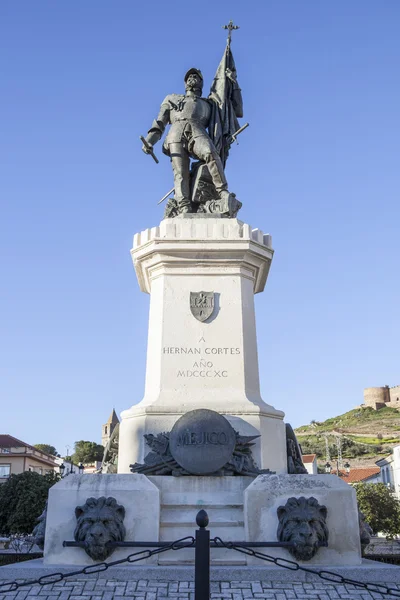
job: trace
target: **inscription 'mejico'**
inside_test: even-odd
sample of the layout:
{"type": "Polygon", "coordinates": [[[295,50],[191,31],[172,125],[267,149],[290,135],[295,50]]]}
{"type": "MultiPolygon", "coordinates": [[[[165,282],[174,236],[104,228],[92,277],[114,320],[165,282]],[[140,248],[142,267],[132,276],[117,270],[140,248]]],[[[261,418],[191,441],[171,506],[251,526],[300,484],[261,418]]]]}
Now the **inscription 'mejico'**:
{"type": "Polygon", "coordinates": [[[178,436],[177,446],[198,445],[226,445],[228,442],[228,438],[225,432],[202,432],[198,433],[194,432],[187,432],[178,436]]]}

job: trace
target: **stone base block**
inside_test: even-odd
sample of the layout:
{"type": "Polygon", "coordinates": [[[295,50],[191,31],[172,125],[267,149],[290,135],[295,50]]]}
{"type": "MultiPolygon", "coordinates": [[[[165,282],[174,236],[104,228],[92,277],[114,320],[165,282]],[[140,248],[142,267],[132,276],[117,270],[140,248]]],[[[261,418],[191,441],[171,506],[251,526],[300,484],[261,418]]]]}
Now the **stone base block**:
{"type": "MultiPolygon", "coordinates": [[[[244,512],[246,539],[253,541],[277,541],[278,516],[277,512],[278,506],[284,506],[290,497],[315,497],[321,505],[325,505],[327,509],[327,516],[326,521],[329,532],[329,538],[328,547],[321,547],[313,558],[302,564],[313,565],[348,566],[361,564],[361,555],[357,505],[355,490],[335,475],[274,475],[270,476],[260,475],[245,489],[244,512]]],[[[262,552],[271,555],[294,560],[289,552],[283,548],[265,548],[262,552]]],[[[249,557],[248,564],[260,564],[257,559],[249,557]]]]}
{"type": "MultiPolygon", "coordinates": [[[[96,563],[86,553],[83,548],[75,547],[63,547],[63,541],[74,541],[74,532],[76,525],[75,508],[84,504],[88,498],[111,497],[115,498],[118,504],[123,505],[125,509],[124,523],[126,531],[125,541],[157,541],[159,537],[160,505],[160,494],[158,489],[146,476],[138,474],[123,475],[107,474],[100,475],[70,475],[61,480],[50,489],[49,496],[45,538],[44,565],[90,565],[96,563]]],[[[107,562],[123,558],[129,554],[141,550],[138,548],[121,548],[115,550],[107,562]]],[[[155,564],[157,557],[148,560],[143,564],[155,564]]]]}

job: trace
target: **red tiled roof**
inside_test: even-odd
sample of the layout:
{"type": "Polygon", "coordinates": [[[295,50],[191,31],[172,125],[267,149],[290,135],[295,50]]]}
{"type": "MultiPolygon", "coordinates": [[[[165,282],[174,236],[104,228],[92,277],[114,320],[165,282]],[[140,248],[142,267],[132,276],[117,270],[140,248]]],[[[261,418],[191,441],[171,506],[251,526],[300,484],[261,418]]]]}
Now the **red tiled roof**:
{"type": "Polygon", "coordinates": [[[0,434],[0,447],[4,448],[15,447],[31,447],[27,444],[10,435],[6,434],[0,434]]]}
{"type": "MultiPolygon", "coordinates": [[[[364,481],[375,475],[380,473],[380,467],[359,467],[357,468],[350,468],[350,472],[348,473],[340,471],[340,478],[341,478],[348,483],[355,483],[364,481]]],[[[332,474],[336,474],[336,470],[332,470],[332,474]]]]}
{"type": "Polygon", "coordinates": [[[16,438],[8,434],[0,434],[0,448],[24,447],[43,453],[46,457],[50,457],[54,461],[56,457],[40,450],[31,445],[16,438]]]}
{"type": "Polygon", "coordinates": [[[305,454],[307,455],[302,455],[302,459],[303,463],[311,463],[315,460],[317,455],[315,454],[305,454]]]}

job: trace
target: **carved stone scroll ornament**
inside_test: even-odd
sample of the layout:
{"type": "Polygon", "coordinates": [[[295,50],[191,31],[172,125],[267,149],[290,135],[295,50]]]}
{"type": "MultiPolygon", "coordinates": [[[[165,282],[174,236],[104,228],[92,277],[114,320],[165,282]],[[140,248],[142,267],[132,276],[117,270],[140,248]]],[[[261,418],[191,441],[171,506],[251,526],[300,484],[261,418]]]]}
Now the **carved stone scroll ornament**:
{"type": "Polygon", "coordinates": [[[287,464],[288,474],[309,474],[303,463],[302,458],[301,447],[291,426],[289,423],[286,423],[286,436],[287,458],[287,464]]]}
{"type": "Polygon", "coordinates": [[[114,497],[104,497],[97,498],[88,498],[83,506],[76,507],[75,512],[77,523],[74,534],[75,541],[84,542],[86,553],[95,561],[103,561],[111,555],[114,549],[107,547],[107,542],[116,541],[124,541],[126,531],[123,522],[125,515],[125,508],[117,503],[114,497]]]}
{"type": "Polygon", "coordinates": [[[303,497],[295,498],[296,497],[289,498],[285,506],[280,506],[277,510],[279,522],[277,533],[277,537],[279,541],[288,542],[292,542],[295,547],[289,548],[289,552],[298,560],[307,561],[314,557],[318,551],[320,545],[327,545],[329,534],[326,522],[327,512],[327,508],[319,503],[314,497],[307,498],[303,497]]]}
{"type": "Polygon", "coordinates": [[[117,473],[118,460],[119,440],[119,422],[115,427],[107,444],[104,451],[100,473],[117,473]]]}
{"type": "Polygon", "coordinates": [[[32,535],[34,539],[35,544],[42,550],[44,550],[45,538],[46,521],[47,515],[47,501],[45,507],[41,515],[37,519],[38,523],[33,530],[32,535]]]}
{"type": "MultiPolygon", "coordinates": [[[[145,439],[151,450],[144,459],[144,464],[136,463],[130,466],[131,472],[149,475],[164,475],[181,476],[193,474],[183,468],[172,456],[169,445],[169,433],[164,432],[157,435],[149,434],[144,435],[145,439]]],[[[235,430],[236,440],[234,450],[230,459],[221,469],[211,474],[220,476],[235,475],[243,475],[256,476],[260,474],[270,474],[274,473],[267,469],[261,470],[257,466],[252,455],[251,447],[254,445],[252,441],[260,436],[242,436],[235,430]]]]}
{"type": "Polygon", "coordinates": [[[358,511],[359,526],[360,534],[360,542],[363,553],[365,549],[370,543],[373,533],[372,529],[367,521],[365,516],[363,512],[362,513],[359,508],[358,511]]]}

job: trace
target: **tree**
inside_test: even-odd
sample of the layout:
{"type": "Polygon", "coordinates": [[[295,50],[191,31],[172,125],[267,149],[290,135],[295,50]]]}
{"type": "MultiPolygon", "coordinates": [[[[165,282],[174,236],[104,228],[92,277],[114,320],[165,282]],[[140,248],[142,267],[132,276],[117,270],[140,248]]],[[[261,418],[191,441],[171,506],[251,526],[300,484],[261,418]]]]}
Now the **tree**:
{"type": "Polygon", "coordinates": [[[48,454],[58,457],[60,456],[57,451],[55,447],[51,445],[47,444],[35,444],[34,447],[39,450],[48,454]]]}
{"type": "Polygon", "coordinates": [[[60,478],[57,474],[52,472],[43,476],[33,472],[28,471],[17,475],[13,474],[8,480],[0,485],[0,533],[8,535],[15,533],[31,533],[36,524],[36,520],[40,515],[44,509],[50,487],[56,483],[60,478]]]}
{"type": "Polygon", "coordinates": [[[104,452],[104,447],[94,442],[81,440],[74,443],[74,453],[71,457],[71,460],[75,463],[89,463],[102,460],[104,452]]]}
{"type": "Polygon", "coordinates": [[[367,521],[375,534],[379,532],[386,534],[387,538],[392,538],[400,533],[400,503],[384,483],[373,484],[363,483],[353,485],[356,491],[358,504],[361,511],[365,516],[367,521]]]}

